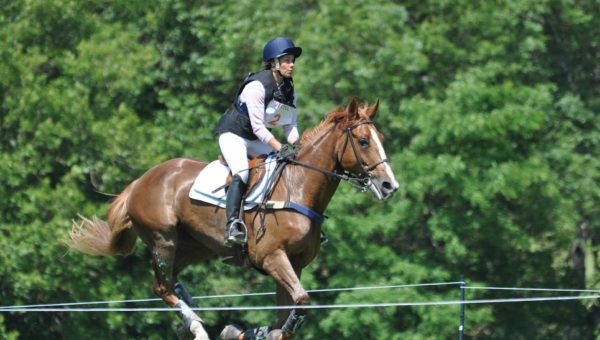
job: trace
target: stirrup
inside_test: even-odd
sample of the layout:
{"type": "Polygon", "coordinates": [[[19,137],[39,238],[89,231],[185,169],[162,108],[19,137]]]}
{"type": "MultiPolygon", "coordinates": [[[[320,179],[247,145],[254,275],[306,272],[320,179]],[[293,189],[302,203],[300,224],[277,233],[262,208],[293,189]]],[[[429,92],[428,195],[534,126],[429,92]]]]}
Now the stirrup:
{"type": "Polygon", "coordinates": [[[226,232],[224,241],[224,245],[228,247],[232,247],[234,245],[244,245],[247,241],[247,229],[245,223],[240,219],[235,219],[228,224],[226,232]]]}

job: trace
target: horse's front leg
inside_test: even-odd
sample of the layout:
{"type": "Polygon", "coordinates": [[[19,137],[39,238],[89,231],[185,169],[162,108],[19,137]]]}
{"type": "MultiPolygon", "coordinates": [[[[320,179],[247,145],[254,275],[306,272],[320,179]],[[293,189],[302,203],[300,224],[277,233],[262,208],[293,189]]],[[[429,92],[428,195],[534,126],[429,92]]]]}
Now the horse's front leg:
{"type": "MultiPolygon", "coordinates": [[[[295,270],[286,254],[283,250],[279,249],[274,252],[264,257],[262,268],[275,279],[277,286],[277,293],[276,298],[278,306],[307,305],[310,298],[302,286],[299,278],[301,270],[295,270]]],[[[278,310],[278,321],[271,327],[266,326],[258,328],[246,330],[244,332],[234,325],[229,325],[221,332],[221,339],[232,340],[257,340],[255,339],[279,340],[292,339],[295,332],[303,321],[303,310],[291,309],[292,310],[278,310]]]]}
{"type": "MultiPolygon", "coordinates": [[[[281,329],[283,333],[287,333],[294,334],[302,325],[304,321],[306,310],[301,308],[297,309],[286,310],[284,309],[278,310],[278,321],[274,325],[273,329],[281,329]]],[[[294,303],[289,293],[285,288],[278,284],[276,294],[276,302],[278,306],[288,306],[298,304],[294,303]]],[[[298,276],[300,276],[300,272],[298,270],[298,276]]],[[[308,299],[307,302],[302,304],[308,304],[308,299]]]]}
{"type": "Polygon", "coordinates": [[[281,287],[288,293],[291,298],[293,303],[299,305],[304,305],[309,303],[309,296],[301,284],[299,276],[292,266],[286,253],[283,250],[279,249],[271,254],[266,256],[263,262],[263,269],[272,276],[281,287]]]}
{"type": "MultiPolygon", "coordinates": [[[[277,305],[282,306],[297,305],[301,306],[309,303],[309,296],[301,284],[300,279],[301,269],[294,269],[287,255],[282,249],[277,251],[266,257],[263,263],[263,269],[269,273],[277,282],[277,293],[276,297],[277,305]]],[[[304,310],[300,309],[294,309],[290,310],[278,310],[278,320],[274,325],[274,329],[281,329],[282,333],[281,339],[291,339],[296,331],[302,324],[304,317],[304,310]]]]}

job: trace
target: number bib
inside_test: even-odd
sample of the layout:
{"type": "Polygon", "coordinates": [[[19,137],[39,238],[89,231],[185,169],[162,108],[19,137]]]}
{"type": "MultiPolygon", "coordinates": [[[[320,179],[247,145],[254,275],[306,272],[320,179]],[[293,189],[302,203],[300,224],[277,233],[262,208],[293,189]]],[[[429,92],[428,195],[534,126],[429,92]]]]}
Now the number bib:
{"type": "Polygon", "coordinates": [[[265,114],[265,125],[268,127],[274,127],[278,125],[287,125],[292,123],[293,117],[296,113],[296,108],[287,105],[274,100],[271,100],[266,109],[265,114]]]}

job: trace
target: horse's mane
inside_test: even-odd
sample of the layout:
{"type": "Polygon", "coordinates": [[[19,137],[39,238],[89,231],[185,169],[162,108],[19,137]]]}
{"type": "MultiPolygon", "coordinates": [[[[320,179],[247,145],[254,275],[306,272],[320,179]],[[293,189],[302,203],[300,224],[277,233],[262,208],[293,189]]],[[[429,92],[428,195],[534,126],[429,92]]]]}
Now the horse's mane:
{"type": "Polygon", "coordinates": [[[325,118],[318,124],[314,128],[306,130],[301,137],[301,144],[308,143],[326,128],[331,126],[331,124],[339,126],[341,128],[345,128],[353,125],[356,121],[369,119],[366,113],[369,105],[365,102],[363,106],[359,107],[357,114],[349,113],[341,106],[334,110],[326,114],[325,118]]]}

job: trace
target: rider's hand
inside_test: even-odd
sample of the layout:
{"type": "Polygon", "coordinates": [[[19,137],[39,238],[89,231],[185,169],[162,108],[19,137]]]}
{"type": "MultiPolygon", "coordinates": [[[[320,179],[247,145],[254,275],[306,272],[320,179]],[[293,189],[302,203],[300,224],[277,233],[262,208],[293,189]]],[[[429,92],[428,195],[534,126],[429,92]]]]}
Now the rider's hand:
{"type": "Polygon", "coordinates": [[[288,144],[283,144],[279,151],[278,152],[278,158],[283,159],[292,159],[295,157],[296,151],[294,145],[288,144]]]}

